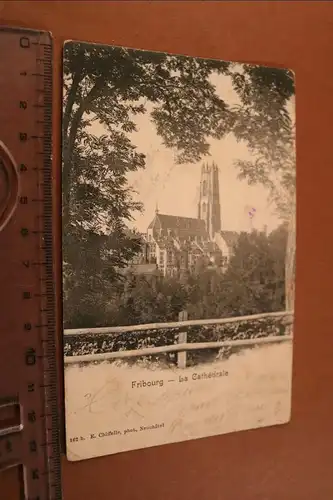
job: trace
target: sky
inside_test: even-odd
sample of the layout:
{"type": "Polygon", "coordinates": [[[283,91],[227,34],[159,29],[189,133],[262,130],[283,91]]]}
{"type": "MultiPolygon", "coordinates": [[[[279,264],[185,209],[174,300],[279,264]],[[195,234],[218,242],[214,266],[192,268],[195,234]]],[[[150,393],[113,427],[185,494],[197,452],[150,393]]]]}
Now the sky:
{"type": "MultiPolygon", "coordinates": [[[[237,179],[239,171],[233,164],[236,159],[247,160],[252,159],[245,143],[238,143],[231,134],[221,140],[210,140],[210,156],[195,164],[187,164],[177,165],[174,159],[175,151],[166,148],[157,134],[154,125],[150,120],[149,111],[152,107],[148,104],[147,113],[134,118],[139,131],[129,134],[138,151],[146,154],[146,169],[128,174],[128,183],[135,191],[134,199],[144,203],[143,213],[133,213],[134,219],[130,225],[141,232],[146,232],[148,226],[154,217],[156,208],[163,214],[191,217],[197,217],[201,168],[203,162],[216,163],[219,168],[220,197],[222,230],[243,231],[249,231],[253,228],[260,230],[266,227],[269,232],[277,227],[280,222],[276,212],[276,206],[269,201],[268,191],[262,186],[249,186],[246,181],[237,179]]],[[[221,75],[213,75],[212,80],[216,87],[218,94],[229,104],[235,104],[239,102],[228,77],[221,75]]],[[[92,132],[98,135],[104,131],[100,124],[92,124],[92,132]]]]}

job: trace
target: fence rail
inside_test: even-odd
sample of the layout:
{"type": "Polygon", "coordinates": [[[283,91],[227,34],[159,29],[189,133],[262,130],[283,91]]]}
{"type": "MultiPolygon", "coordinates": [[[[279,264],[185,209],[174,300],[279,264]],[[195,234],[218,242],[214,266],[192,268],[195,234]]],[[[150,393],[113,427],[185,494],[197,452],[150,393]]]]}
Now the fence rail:
{"type": "Polygon", "coordinates": [[[64,336],[73,335],[77,336],[80,335],[87,335],[92,334],[96,335],[115,334],[130,332],[142,332],[146,330],[158,329],[175,328],[190,326],[219,325],[250,321],[269,318],[289,317],[293,317],[293,311],[280,311],[276,312],[257,314],[238,317],[221,318],[219,319],[181,320],[177,322],[161,323],[155,323],[139,325],[122,326],[114,327],[87,328],[81,329],[64,329],[64,336]]]}
{"type": "Polygon", "coordinates": [[[247,316],[218,319],[200,320],[186,320],[187,316],[186,311],[182,311],[179,316],[180,322],[135,325],[120,327],[92,328],[82,329],[68,329],[64,331],[64,336],[99,335],[112,335],[129,332],[136,334],[157,329],[182,328],[178,340],[178,344],[158,347],[147,348],[132,350],[121,350],[113,352],[100,353],[96,354],[88,354],[77,356],[65,356],[65,365],[76,364],[84,362],[99,362],[114,359],[121,359],[176,352],[178,356],[178,368],[186,368],[186,355],[187,351],[203,350],[208,349],[219,349],[225,347],[238,347],[254,345],[288,342],[292,340],[292,335],[271,336],[246,339],[206,342],[188,343],[186,327],[194,326],[219,325],[244,322],[269,318],[285,318],[284,325],[288,326],[292,324],[293,316],[293,311],[283,311],[271,313],[266,313],[247,316]]]}
{"type": "MultiPolygon", "coordinates": [[[[292,341],[292,335],[285,335],[283,336],[275,336],[253,339],[249,339],[229,341],[223,341],[199,343],[185,343],[167,346],[151,348],[146,348],[138,350],[116,351],[118,352],[103,353],[79,356],[70,356],[65,358],[65,364],[75,364],[85,362],[104,361],[112,359],[118,359],[129,358],[160,354],[175,352],[181,352],[219,348],[226,347],[232,347],[265,344],[292,341]]],[[[185,367],[187,362],[181,364],[185,367]]]]}

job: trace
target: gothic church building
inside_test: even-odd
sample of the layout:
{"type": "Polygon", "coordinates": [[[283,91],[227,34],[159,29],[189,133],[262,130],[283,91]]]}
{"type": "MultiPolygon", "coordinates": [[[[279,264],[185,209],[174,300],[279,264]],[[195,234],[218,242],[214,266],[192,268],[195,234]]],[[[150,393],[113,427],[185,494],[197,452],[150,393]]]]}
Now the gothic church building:
{"type": "Polygon", "coordinates": [[[154,218],[149,225],[144,236],[145,243],[141,257],[136,263],[144,271],[142,263],[158,269],[164,276],[178,276],[183,272],[194,272],[199,265],[204,266],[216,267],[222,270],[226,267],[238,238],[237,233],[230,231],[222,231],[221,226],[221,211],[219,187],[219,173],[217,165],[213,163],[212,165],[202,165],[197,218],[181,217],[176,215],[162,214],[157,210],[154,218]]]}

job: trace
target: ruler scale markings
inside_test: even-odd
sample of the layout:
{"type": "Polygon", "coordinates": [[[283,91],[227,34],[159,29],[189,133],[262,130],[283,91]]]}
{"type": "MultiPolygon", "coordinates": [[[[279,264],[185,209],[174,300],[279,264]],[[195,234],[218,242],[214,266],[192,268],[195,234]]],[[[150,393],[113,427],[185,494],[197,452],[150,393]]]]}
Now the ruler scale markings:
{"type": "Polygon", "coordinates": [[[14,214],[0,232],[0,277],[5,276],[7,289],[2,291],[5,316],[0,328],[0,350],[3,354],[4,363],[0,363],[0,402],[2,397],[13,398],[16,394],[21,410],[21,427],[9,427],[0,434],[0,470],[22,464],[24,483],[24,499],[61,500],[60,447],[57,380],[54,283],[53,273],[52,190],[52,44],[49,33],[16,28],[0,28],[0,72],[7,76],[0,81],[0,137],[6,147],[0,149],[0,160],[7,162],[4,166],[16,172],[15,162],[17,162],[20,193],[19,203],[14,195],[13,202],[14,214]],[[13,156],[12,161],[8,162],[7,148],[13,156]],[[21,307],[22,299],[31,299],[24,302],[30,306],[21,307]],[[5,57],[9,52],[12,58],[5,57]]]}

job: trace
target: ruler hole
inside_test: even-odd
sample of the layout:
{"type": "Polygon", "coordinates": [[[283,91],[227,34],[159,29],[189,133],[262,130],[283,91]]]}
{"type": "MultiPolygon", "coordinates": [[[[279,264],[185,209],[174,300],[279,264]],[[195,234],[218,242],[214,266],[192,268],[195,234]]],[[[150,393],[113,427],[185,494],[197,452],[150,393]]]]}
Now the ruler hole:
{"type": "Polygon", "coordinates": [[[17,200],[19,189],[19,180],[17,168],[14,160],[10,152],[5,145],[5,144],[0,141],[0,230],[6,226],[12,216],[17,204],[17,200]]]}
{"type": "Polygon", "coordinates": [[[17,401],[5,400],[0,401],[0,436],[5,435],[11,432],[21,430],[21,415],[20,406],[17,401]]]}

